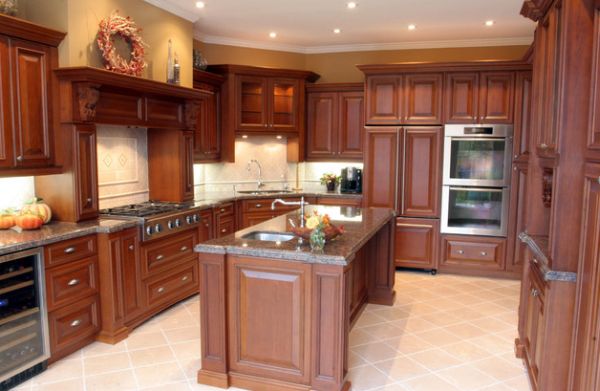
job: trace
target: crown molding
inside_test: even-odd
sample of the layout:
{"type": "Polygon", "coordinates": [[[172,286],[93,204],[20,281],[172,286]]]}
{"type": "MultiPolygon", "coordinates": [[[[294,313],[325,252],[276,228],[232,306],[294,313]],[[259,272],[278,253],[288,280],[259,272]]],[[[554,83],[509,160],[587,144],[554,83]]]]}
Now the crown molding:
{"type": "Polygon", "coordinates": [[[499,38],[460,40],[451,40],[408,42],[361,44],[332,45],[314,46],[306,46],[254,41],[218,36],[203,35],[195,29],[194,38],[204,43],[259,49],[290,52],[306,54],[352,52],[387,50],[396,50],[419,49],[473,47],[500,46],[527,45],[531,45],[534,37],[521,37],[499,38]]]}
{"type": "Polygon", "coordinates": [[[190,8],[185,8],[172,1],[168,0],[143,0],[147,3],[155,6],[175,15],[188,21],[194,23],[199,20],[199,16],[190,8]]]}

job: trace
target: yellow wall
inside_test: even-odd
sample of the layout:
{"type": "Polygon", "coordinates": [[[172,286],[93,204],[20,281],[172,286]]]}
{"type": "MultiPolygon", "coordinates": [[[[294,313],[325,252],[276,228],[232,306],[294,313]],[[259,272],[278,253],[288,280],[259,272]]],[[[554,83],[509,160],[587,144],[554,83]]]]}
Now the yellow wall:
{"type": "Polygon", "coordinates": [[[246,48],[203,43],[194,40],[194,47],[200,49],[210,64],[232,63],[237,64],[310,70],[322,76],[317,82],[358,82],[363,80],[363,74],[356,68],[356,64],[371,64],[392,63],[412,61],[464,61],[487,60],[520,60],[529,46],[482,47],[476,48],[450,48],[428,49],[371,51],[316,54],[303,54],[279,51],[246,48]]]}
{"type": "Polygon", "coordinates": [[[192,69],[193,27],[192,23],[144,2],[140,0],[22,0],[20,5],[22,17],[52,28],[69,32],[60,48],[60,66],[85,66],[102,67],[102,58],[95,42],[99,21],[117,9],[122,16],[130,16],[142,30],[141,35],[147,44],[145,60],[149,65],[142,76],[160,81],[166,81],[166,65],[168,38],[172,39],[174,51],[178,54],[181,67],[181,85],[191,87],[193,74],[192,69]]]}

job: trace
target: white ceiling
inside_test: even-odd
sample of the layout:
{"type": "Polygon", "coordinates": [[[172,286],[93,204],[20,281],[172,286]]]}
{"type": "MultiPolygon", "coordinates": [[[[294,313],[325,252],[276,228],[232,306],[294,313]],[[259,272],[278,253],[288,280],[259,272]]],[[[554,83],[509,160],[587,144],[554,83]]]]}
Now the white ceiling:
{"type": "Polygon", "coordinates": [[[346,0],[204,0],[206,6],[202,10],[195,7],[196,0],[144,0],[194,22],[196,38],[205,42],[308,53],[387,49],[516,45],[530,44],[533,39],[534,23],[518,14],[524,0],[356,0],[358,5],[353,11],[346,8],[346,0]],[[484,22],[491,19],[495,21],[494,27],[485,27],[484,22]],[[418,27],[413,32],[407,29],[408,24],[414,24],[418,27]],[[333,28],[341,28],[342,34],[333,34],[333,28]],[[269,38],[270,31],[278,32],[275,39],[269,38]]]}

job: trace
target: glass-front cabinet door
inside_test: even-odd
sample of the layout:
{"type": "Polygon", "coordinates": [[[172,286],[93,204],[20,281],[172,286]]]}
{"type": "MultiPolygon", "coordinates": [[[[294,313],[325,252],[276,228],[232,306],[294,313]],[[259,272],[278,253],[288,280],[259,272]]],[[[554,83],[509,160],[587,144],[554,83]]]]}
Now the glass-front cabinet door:
{"type": "Polygon", "coordinates": [[[296,131],[297,127],[299,84],[298,80],[288,79],[272,79],[270,82],[270,120],[268,125],[270,130],[275,130],[285,132],[296,131]]]}
{"type": "Polygon", "coordinates": [[[468,234],[479,235],[506,236],[507,228],[509,190],[505,188],[479,188],[444,186],[442,197],[442,233],[468,234]]]}
{"type": "Polygon", "coordinates": [[[236,76],[236,97],[237,101],[236,108],[236,130],[241,131],[258,131],[268,129],[268,109],[267,94],[268,86],[267,79],[263,77],[243,76],[236,76]]]}

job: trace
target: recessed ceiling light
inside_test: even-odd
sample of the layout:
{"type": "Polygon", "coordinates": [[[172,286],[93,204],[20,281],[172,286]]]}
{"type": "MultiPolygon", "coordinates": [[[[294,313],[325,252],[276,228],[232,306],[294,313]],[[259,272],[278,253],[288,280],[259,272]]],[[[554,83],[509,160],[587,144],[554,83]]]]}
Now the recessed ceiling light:
{"type": "Polygon", "coordinates": [[[485,23],[486,26],[490,27],[494,25],[495,24],[494,20],[487,20],[485,23]]]}
{"type": "Polygon", "coordinates": [[[277,37],[277,33],[275,32],[270,32],[269,35],[270,38],[275,38],[277,37]]]}
{"type": "Polygon", "coordinates": [[[347,4],[347,8],[350,9],[355,9],[357,7],[357,3],[355,2],[348,2],[347,4]]]}
{"type": "Polygon", "coordinates": [[[201,8],[200,9],[205,7],[205,3],[201,1],[197,1],[195,4],[197,8],[201,8]]]}
{"type": "Polygon", "coordinates": [[[408,30],[412,30],[411,31],[416,29],[416,25],[415,24],[412,24],[408,25],[408,30]]]}
{"type": "Polygon", "coordinates": [[[335,34],[339,34],[341,33],[341,29],[337,28],[335,28],[334,30],[333,28],[333,33],[335,34]]]}
{"type": "Polygon", "coordinates": [[[248,135],[244,135],[246,134],[242,135],[243,140],[244,139],[247,139],[248,137],[248,135]]]}
{"type": "Polygon", "coordinates": [[[283,137],[284,136],[278,135],[277,134],[276,139],[277,139],[281,140],[283,137]]]}

